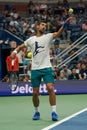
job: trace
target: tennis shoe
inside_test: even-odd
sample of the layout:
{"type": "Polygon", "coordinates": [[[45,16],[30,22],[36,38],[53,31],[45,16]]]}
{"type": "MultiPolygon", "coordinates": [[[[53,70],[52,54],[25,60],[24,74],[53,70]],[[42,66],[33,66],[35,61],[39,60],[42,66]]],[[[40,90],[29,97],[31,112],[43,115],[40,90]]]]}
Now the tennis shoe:
{"type": "Polygon", "coordinates": [[[40,118],[40,113],[39,112],[35,112],[34,117],[33,115],[33,120],[39,120],[40,118]]]}
{"type": "Polygon", "coordinates": [[[54,121],[58,121],[58,115],[54,112],[52,112],[52,120],[54,121]]]}

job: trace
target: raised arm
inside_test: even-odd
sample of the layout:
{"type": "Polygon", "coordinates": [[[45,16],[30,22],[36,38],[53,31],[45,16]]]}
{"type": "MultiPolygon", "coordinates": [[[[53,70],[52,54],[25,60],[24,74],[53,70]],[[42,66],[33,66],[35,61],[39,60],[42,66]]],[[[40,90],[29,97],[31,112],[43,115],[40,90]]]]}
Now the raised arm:
{"type": "Polygon", "coordinates": [[[60,36],[62,33],[64,29],[64,27],[65,29],[67,25],[73,18],[74,17],[69,17],[69,19],[68,17],[62,26],[58,31],[53,33],[53,37],[54,39],[60,36]]]}

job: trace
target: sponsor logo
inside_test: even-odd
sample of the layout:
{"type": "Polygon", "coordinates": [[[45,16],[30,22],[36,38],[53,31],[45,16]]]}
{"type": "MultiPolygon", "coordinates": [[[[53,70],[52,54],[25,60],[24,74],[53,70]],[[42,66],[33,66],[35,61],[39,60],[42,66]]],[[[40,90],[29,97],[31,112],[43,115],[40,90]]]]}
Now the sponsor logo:
{"type": "MultiPolygon", "coordinates": [[[[17,86],[17,88],[16,89],[12,89],[11,92],[13,94],[18,94],[16,93],[25,94],[32,94],[33,92],[33,90],[32,86],[28,84],[24,84],[23,86],[21,85],[22,86],[17,86]]],[[[45,94],[49,93],[48,92],[46,88],[46,85],[45,84],[41,84],[40,87],[39,92],[45,94]]],[[[56,88],[54,91],[57,92],[56,88]]]]}

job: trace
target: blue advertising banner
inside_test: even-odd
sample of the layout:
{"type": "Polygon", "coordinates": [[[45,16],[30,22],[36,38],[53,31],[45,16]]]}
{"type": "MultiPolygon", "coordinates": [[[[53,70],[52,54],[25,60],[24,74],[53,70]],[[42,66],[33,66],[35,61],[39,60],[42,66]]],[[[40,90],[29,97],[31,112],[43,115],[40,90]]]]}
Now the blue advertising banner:
{"type": "MultiPolygon", "coordinates": [[[[56,94],[85,94],[83,93],[87,94],[87,80],[80,81],[76,80],[77,81],[72,80],[68,81],[61,81],[57,80],[54,85],[54,90],[56,94]]],[[[31,83],[26,83],[22,82],[18,83],[17,89],[15,90],[11,90],[10,88],[10,84],[8,83],[0,82],[0,96],[21,96],[32,95],[33,91],[32,88],[31,83]]],[[[42,83],[41,83],[39,92],[40,92],[41,95],[47,95],[48,93],[47,89],[46,88],[46,84],[42,83]]]]}

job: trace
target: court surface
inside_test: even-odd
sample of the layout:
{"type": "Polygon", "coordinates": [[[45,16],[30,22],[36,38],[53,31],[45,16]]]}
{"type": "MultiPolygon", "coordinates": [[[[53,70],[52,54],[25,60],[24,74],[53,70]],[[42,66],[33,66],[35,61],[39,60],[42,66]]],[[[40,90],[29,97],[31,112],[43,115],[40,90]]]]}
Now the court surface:
{"type": "Polygon", "coordinates": [[[43,129],[49,130],[49,127],[51,129],[50,130],[67,130],[67,128],[70,128],[70,129],[71,130],[70,126],[71,127],[70,123],[76,127],[74,127],[73,130],[76,130],[77,130],[77,128],[76,126],[83,126],[81,125],[82,123],[84,127],[81,129],[79,130],[87,130],[84,128],[87,127],[87,111],[82,112],[81,111],[85,110],[87,107],[87,94],[80,94],[76,95],[76,94],[74,95],[58,95],[56,96],[57,100],[57,112],[59,116],[59,121],[57,122],[53,122],[51,119],[51,108],[48,101],[49,99],[49,97],[47,96],[39,96],[40,100],[40,109],[41,117],[39,121],[33,121],[32,118],[34,111],[33,105],[32,102],[32,97],[30,96],[23,96],[5,97],[0,97],[0,130],[45,130],[43,129]],[[71,119],[66,120],[66,122],[61,122],[66,119],[69,118],[71,119]],[[85,121],[86,119],[86,123],[83,124],[83,121],[85,121]],[[78,112],[80,112],[82,113],[78,114],[78,112]],[[77,116],[74,116],[75,114],[77,114],[77,116]],[[72,118],[69,117],[72,117],[72,115],[74,117],[72,118]],[[58,125],[59,122],[61,124],[59,125],[58,125]],[[57,124],[56,126],[55,123],[57,123],[57,124]],[[64,129],[63,129],[64,127],[66,128],[64,129]],[[86,112],[85,114],[83,113],[86,112]],[[48,126],[52,126],[50,127],[48,126]],[[66,127],[64,126],[68,126],[66,127]]]}
{"type": "Polygon", "coordinates": [[[54,124],[47,127],[41,130],[87,130],[87,108],[86,108],[82,110],[64,119],[56,123],[54,123],[54,124]]]}

